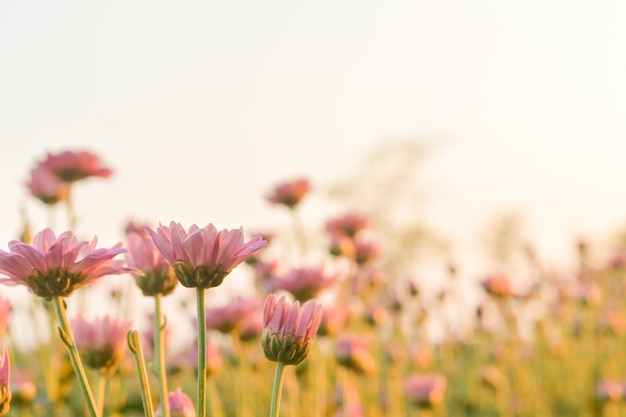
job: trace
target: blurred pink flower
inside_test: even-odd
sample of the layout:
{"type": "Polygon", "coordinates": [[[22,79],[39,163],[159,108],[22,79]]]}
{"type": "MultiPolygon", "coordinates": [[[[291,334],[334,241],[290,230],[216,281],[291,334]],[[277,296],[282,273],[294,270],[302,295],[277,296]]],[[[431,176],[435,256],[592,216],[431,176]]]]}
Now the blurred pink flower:
{"type": "Polygon", "coordinates": [[[268,201],[277,204],[281,204],[293,209],[299,204],[306,194],[310,191],[311,187],[310,183],[308,179],[301,179],[283,183],[282,183],[275,187],[266,197],[268,201]]]}
{"type": "MultiPolygon", "coordinates": [[[[195,417],[196,413],[193,403],[189,396],[183,393],[179,386],[175,391],[169,393],[168,398],[170,413],[171,417],[195,417]]],[[[154,417],[162,417],[162,407],[158,407],[154,417]]]]}
{"type": "Polygon", "coordinates": [[[266,300],[264,310],[264,329],[261,342],[266,358],[270,360],[288,365],[296,365],[304,360],[310,349],[311,342],[317,331],[321,320],[321,307],[313,301],[307,301],[301,307],[298,301],[292,304],[288,303],[283,295],[277,302],[274,294],[270,294],[266,300]]]}
{"type": "Polygon", "coordinates": [[[114,370],[121,360],[124,354],[126,345],[126,336],[131,327],[132,323],[109,316],[88,321],[80,315],[71,320],[71,324],[74,334],[76,346],[86,365],[90,368],[104,372],[108,372],[114,370]]]}
{"type": "Polygon", "coordinates": [[[8,328],[9,322],[9,317],[11,310],[11,305],[9,301],[4,299],[0,298],[0,340],[8,328]]]}
{"type": "Polygon", "coordinates": [[[361,231],[367,228],[370,222],[367,216],[357,212],[350,212],[326,222],[326,230],[332,235],[338,234],[353,238],[361,231]]]}
{"type": "Polygon", "coordinates": [[[597,382],[595,391],[596,393],[596,398],[603,401],[610,400],[621,400],[625,398],[626,388],[626,381],[617,380],[615,379],[605,378],[597,382]]]}
{"type": "Polygon", "coordinates": [[[161,225],[154,231],[148,228],[145,229],[151,236],[156,246],[163,255],[166,261],[173,267],[177,277],[183,286],[190,288],[208,288],[220,285],[225,277],[238,265],[255,252],[266,246],[267,242],[259,237],[255,237],[244,243],[243,228],[219,231],[211,224],[201,229],[194,224],[187,230],[179,223],[171,222],[169,227],[161,225]]]}
{"type": "Polygon", "coordinates": [[[66,183],[70,183],[94,176],[105,178],[111,177],[112,170],[104,166],[99,156],[93,153],[86,151],[64,151],[59,153],[48,153],[46,159],[39,163],[38,168],[45,169],[52,173],[61,181],[66,183]]]}
{"type": "Polygon", "coordinates": [[[486,279],[481,282],[482,286],[488,294],[498,297],[509,297],[513,295],[510,283],[507,277],[503,275],[492,275],[486,279]]]}
{"type": "Polygon", "coordinates": [[[318,334],[322,336],[334,336],[343,330],[348,322],[349,312],[345,306],[338,304],[322,308],[321,322],[319,327],[318,334]]]}
{"type": "Polygon", "coordinates": [[[415,374],[405,379],[404,384],[404,392],[409,402],[416,406],[425,407],[432,407],[442,402],[447,386],[447,380],[444,375],[436,374],[415,374]]]}
{"type": "Polygon", "coordinates": [[[217,307],[210,307],[205,309],[206,317],[206,328],[216,330],[222,333],[229,333],[234,330],[239,328],[243,320],[247,317],[257,312],[260,314],[262,304],[258,299],[252,298],[242,298],[233,301],[225,306],[217,307]]]}
{"type": "Polygon", "coordinates": [[[0,416],[7,414],[9,412],[11,399],[12,395],[10,385],[10,360],[7,348],[5,346],[0,357],[0,416]]]}
{"type": "Polygon", "coordinates": [[[322,266],[318,267],[292,268],[284,277],[274,277],[260,284],[264,290],[268,292],[275,292],[280,290],[289,292],[298,300],[302,302],[307,301],[317,296],[319,292],[335,284],[338,280],[338,276],[328,276],[325,272],[322,266]]]}
{"type": "Polygon", "coordinates": [[[375,259],[379,257],[380,253],[380,249],[379,245],[373,242],[355,241],[354,251],[355,249],[354,259],[357,264],[362,265],[370,262],[375,259]]]}
{"type": "Polygon", "coordinates": [[[279,269],[279,262],[275,260],[273,261],[262,261],[260,260],[254,264],[255,274],[257,281],[263,282],[275,275],[279,269]]]}
{"type": "Polygon", "coordinates": [[[240,339],[244,342],[255,340],[261,336],[264,328],[263,318],[261,314],[247,314],[241,321],[239,325],[239,330],[238,335],[240,339]]]}
{"type": "Polygon", "coordinates": [[[335,417],[365,417],[365,413],[359,393],[354,387],[347,385],[335,387],[331,396],[330,402],[328,405],[328,410],[327,415],[335,417]]]}
{"type": "Polygon", "coordinates": [[[66,183],[61,181],[51,172],[42,165],[39,165],[30,171],[30,178],[26,184],[26,186],[31,194],[46,204],[51,205],[63,200],[66,199],[69,193],[69,185],[66,183]]]}
{"type": "Polygon", "coordinates": [[[389,316],[387,309],[383,306],[377,303],[373,303],[366,306],[364,317],[367,323],[374,326],[379,326],[385,323],[389,316]]]}
{"type": "Polygon", "coordinates": [[[358,373],[372,373],[376,368],[376,361],[369,349],[369,339],[363,336],[355,334],[340,334],[337,340],[335,351],[337,362],[341,365],[358,373]]]}
{"type": "Polygon", "coordinates": [[[16,373],[12,379],[12,386],[11,390],[12,394],[12,404],[20,406],[29,406],[34,401],[37,396],[37,388],[32,378],[23,373],[16,373]]]}
{"type": "Polygon", "coordinates": [[[48,299],[58,296],[66,297],[70,295],[77,289],[93,282],[104,275],[126,273],[134,270],[123,266],[123,261],[113,260],[116,255],[126,252],[119,244],[109,249],[100,248],[96,249],[97,237],[90,242],[78,242],[75,236],[69,231],[63,233],[57,237],[51,229],[47,228],[35,235],[32,246],[16,240],[9,242],[10,253],[0,249],[0,273],[6,274],[8,278],[0,279],[0,283],[7,285],[26,285],[35,295],[48,299]]]}
{"type": "Polygon", "coordinates": [[[137,269],[139,271],[134,273],[136,283],[144,295],[149,296],[153,296],[158,294],[167,295],[173,291],[178,283],[174,270],[166,261],[161,253],[156,247],[151,237],[134,232],[130,232],[127,236],[128,251],[125,255],[128,265],[137,269]]]}
{"type": "Polygon", "coordinates": [[[352,238],[342,234],[336,233],[331,234],[331,239],[330,244],[329,253],[334,256],[342,256],[350,260],[354,260],[356,253],[355,243],[352,238]]]}

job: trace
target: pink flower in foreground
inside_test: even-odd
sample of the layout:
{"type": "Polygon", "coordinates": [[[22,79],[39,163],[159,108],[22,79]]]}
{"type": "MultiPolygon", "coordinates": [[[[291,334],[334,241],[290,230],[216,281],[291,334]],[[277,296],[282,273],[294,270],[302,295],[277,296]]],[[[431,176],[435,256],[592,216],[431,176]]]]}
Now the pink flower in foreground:
{"type": "Polygon", "coordinates": [[[130,232],[127,237],[128,251],[126,254],[126,260],[129,266],[135,268],[139,271],[134,274],[137,285],[145,296],[154,296],[158,294],[167,295],[173,291],[178,283],[174,270],[166,261],[163,256],[154,244],[153,239],[146,234],[144,235],[134,232],[130,232]]]}
{"type": "Polygon", "coordinates": [[[311,342],[317,331],[321,320],[321,307],[313,301],[308,301],[301,306],[298,301],[292,304],[287,303],[284,296],[277,301],[274,295],[270,294],[266,299],[264,311],[264,329],[261,342],[266,359],[276,362],[280,362],[287,365],[297,365],[305,359],[310,349],[311,342]]]}
{"type": "Polygon", "coordinates": [[[0,416],[7,414],[9,411],[12,394],[11,395],[10,382],[10,362],[8,352],[6,346],[5,346],[2,353],[2,356],[0,356],[0,416]]]}
{"type": "Polygon", "coordinates": [[[111,169],[104,166],[99,156],[93,153],[86,151],[65,151],[58,153],[48,153],[46,159],[38,164],[38,168],[45,169],[52,173],[62,182],[69,183],[95,176],[97,177],[108,178],[112,173],[111,169]]]}
{"type": "MultiPolygon", "coordinates": [[[[169,393],[168,398],[169,405],[171,417],[195,417],[196,414],[193,402],[187,395],[183,393],[180,387],[174,391],[169,393]]],[[[162,417],[162,407],[159,407],[154,415],[157,417],[162,417]]]]}
{"type": "Polygon", "coordinates": [[[248,257],[260,249],[266,246],[267,242],[259,237],[255,237],[244,243],[243,228],[219,231],[211,224],[201,229],[194,224],[187,230],[179,223],[171,222],[169,227],[160,225],[156,231],[146,228],[156,246],[163,255],[166,261],[173,267],[177,277],[183,286],[190,288],[209,288],[218,286],[231,271],[248,257]]]}
{"type": "Polygon", "coordinates": [[[267,200],[273,203],[284,205],[292,209],[297,206],[308,192],[310,191],[311,187],[310,183],[308,179],[301,179],[283,183],[277,186],[266,196],[267,200]]]}
{"type": "Polygon", "coordinates": [[[43,166],[39,165],[37,167],[31,170],[30,178],[26,184],[26,186],[31,194],[46,204],[52,205],[67,198],[69,191],[69,185],[66,183],[59,180],[55,174],[51,172],[43,166]]]}
{"type": "Polygon", "coordinates": [[[86,365],[92,369],[100,370],[102,372],[106,372],[114,370],[121,360],[124,354],[126,345],[126,336],[131,327],[131,322],[125,321],[108,316],[101,318],[97,318],[90,322],[79,315],[72,320],[71,324],[74,334],[76,346],[86,365]]]}
{"type": "Polygon", "coordinates": [[[7,285],[26,285],[35,295],[48,299],[59,296],[65,297],[70,295],[77,289],[93,282],[104,275],[125,273],[134,270],[123,266],[123,261],[113,260],[116,255],[126,252],[119,244],[109,249],[102,248],[96,249],[97,237],[90,242],[78,242],[76,237],[69,231],[63,233],[57,237],[51,229],[47,228],[35,235],[32,246],[16,240],[9,242],[10,253],[0,249],[0,273],[6,274],[8,278],[0,279],[0,283],[7,285]]]}
{"type": "Polygon", "coordinates": [[[437,374],[417,374],[409,377],[404,381],[404,393],[410,403],[422,407],[432,407],[442,402],[447,386],[447,380],[445,376],[437,374]]]}
{"type": "Polygon", "coordinates": [[[338,282],[338,276],[328,276],[325,272],[322,266],[318,267],[296,268],[290,270],[284,277],[275,277],[264,282],[260,285],[268,292],[275,292],[281,290],[290,292],[298,300],[302,302],[307,301],[315,297],[320,292],[338,282]]]}

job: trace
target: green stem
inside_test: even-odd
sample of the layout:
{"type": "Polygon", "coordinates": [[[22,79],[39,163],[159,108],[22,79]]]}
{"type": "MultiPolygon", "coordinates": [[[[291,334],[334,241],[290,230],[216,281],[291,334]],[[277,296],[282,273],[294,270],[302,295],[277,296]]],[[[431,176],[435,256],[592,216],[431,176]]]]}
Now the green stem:
{"type": "Polygon", "coordinates": [[[161,403],[163,417],[170,417],[170,410],[168,398],[167,375],[165,363],[164,344],[164,337],[163,333],[165,325],[164,319],[161,312],[161,294],[156,294],[154,297],[155,303],[154,340],[154,349],[158,372],[157,372],[159,383],[159,395],[161,403]]]}
{"type": "Polygon", "coordinates": [[[270,417],[279,417],[279,412],[282,393],[282,388],[284,377],[284,364],[281,362],[277,362],[273,386],[272,395],[271,407],[270,412],[270,417]]]}
{"type": "Polygon", "coordinates": [[[81,360],[74,342],[74,338],[68,321],[66,315],[66,308],[64,300],[60,295],[52,299],[56,315],[60,325],[59,333],[68,350],[69,357],[78,381],[79,387],[91,417],[95,417],[99,416],[95,404],[92,392],[89,385],[81,360]]]}
{"type": "Polygon", "coordinates": [[[198,359],[197,394],[197,417],[205,417],[206,411],[206,328],[205,305],[205,288],[196,287],[197,303],[197,320],[198,342],[198,359]]]}
{"type": "Polygon", "coordinates": [[[151,403],[151,395],[148,380],[147,371],[139,336],[137,330],[130,330],[127,335],[127,341],[129,349],[134,355],[136,364],[139,374],[142,391],[142,399],[144,411],[146,417],[153,417],[154,414],[151,403]]]}
{"type": "Polygon", "coordinates": [[[97,405],[99,414],[104,416],[104,400],[106,389],[107,381],[107,377],[104,373],[100,373],[98,379],[97,405]]]}

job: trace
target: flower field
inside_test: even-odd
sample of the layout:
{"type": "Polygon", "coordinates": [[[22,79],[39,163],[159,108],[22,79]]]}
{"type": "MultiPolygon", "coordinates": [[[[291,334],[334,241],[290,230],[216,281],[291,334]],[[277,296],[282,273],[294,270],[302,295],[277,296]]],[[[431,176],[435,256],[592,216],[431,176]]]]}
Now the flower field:
{"type": "Polygon", "coordinates": [[[317,189],[307,178],[269,185],[262,199],[284,215],[284,229],[255,233],[247,227],[224,230],[207,218],[203,224],[182,224],[173,219],[160,219],[160,224],[127,223],[118,243],[110,248],[99,245],[96,235],[77,236],[77,211],[72,198],[80,182],[105,181],[115,173],[93,152],[68,150],[49,154],[33,165],[24,188],[31,202],[65,214],[65,227],[30,230],[26,221],[21,235],[0,247],[0,416],[209,416],[218,417],[295,416],[301,417],[418,416],[626,416],[626,258],[619,248],[596,261],[585,242],[577,245],[578,261],[567,270],[554,273],[529,252],[522,253],[526,282],[513,279],[517,270],[496,270],[474,280],[448,264],[446,280],[434,298],[424,289],[425,283],[393,267],[399,262],[389,243],[386,226],[364,206],[349,207],[326,220],[315,238],[300,209],[317,189]],[[469,310],[460,307],[468,281],[479,297],[469,310]],[[26,348],[19,343],[18,326],[32,327],[34,344],[26,348]],[[111,305],[117,314],[93,315],[92,299],[111,305]],[[139,318],[132,299],[150,300],[151,314],[139,318]],[[182,292],[188,302],[173,311],[163,301],[182,292]],[[103,291],[101,285],[113,276],[126,284],[115,291],[103,291]],[[221,292],[226,281],[241,294],[221,292]],[[193,337],[183,338],[184,329],[191,329],[193,337]]]}

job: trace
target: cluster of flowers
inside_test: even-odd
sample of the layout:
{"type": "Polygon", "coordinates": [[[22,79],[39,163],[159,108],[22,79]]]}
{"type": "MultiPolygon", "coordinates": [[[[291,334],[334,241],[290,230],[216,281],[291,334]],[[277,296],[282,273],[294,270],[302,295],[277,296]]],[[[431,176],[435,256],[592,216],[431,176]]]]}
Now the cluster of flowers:
{"type": "MultiPolygon", "coordinates": [[[[203,228],[193,225],[188,228],[172,221],[168,226],[160,225],[155,229],[147,227],[129,227],[126,248],[121,243],[110,248],[97,248],[97,238],[90,241],[81,241],[69,230],[57,236],[49,227],[37,233],[31,243],[15,240],[8,243],[9,251],[0,250],[0,283],[11,286],[23,285],[33,294],[53,304],[59,324],[59,331],[68,351],[88,409],[93,417],[101,414],[102,404],[95,404],[82,364],[106,374],[115,370],[121,360],[127,336],[129,346],[133,346],[132,323],[108,316],[89,321],[78,314],[70,323],[67,319],[64,298],[69,297],[77,290],[109,275],[129,273],[135,276],[136,282],[144,295],[157,298],[171,293],[178,283],[185,287],[196,289],[198,296],[198,415],[204,415],[206,355],[204,293],[207,289],[219,286],[235,267],[267,245],[267,241],[257,236],[245,242],[243,229],[221,230],[210,224],[203,228]],[[125,261],[115,257],[125,252],[125,261]]],[[[264,326],[262,343],[267,359],[287,365],[300,363],[307,355],[311,341],[317,331],[321,316],[320,306],[312,301],[290,303],[283,297],[277,300],[271,293],[266,300],[263,320],[264,326]]],[[[69,187],[73,182],[93,176],[108,177],[112,171],[102,166],[98,157],[91,152],[67,152],[51,154],[33,169],[27,186],[33,195],[48,205],[69,197],[69,187]]],[[[167,393],[164,368],[160,372],[161,415],[194,415],[193,403],[180,389],[167,393]]],[[[8,414],[11,397],[9,356],[6,346],[0,359],[0,415],[8,414]]],[[[2,330],[7,329],[10,306],[6,301],[0,300],[2,330]]],[[[162,356],[162,334],[155,337],[155,349],[162,356]]],[[[145,398],[144,406],[149,407],[150,400],[145,398]]]]}
{"type": "MultiPolygon", "coordinates": [[[[245,240],[243,229],[219,230],[212,224],[186,227],[176,222],[153,227],[129,223],[125,241],[109,248],[99,248],[95,237],[90,241],[81,241],[69,230],[57,236],[49,227],[36,234],[31,242],[26,239],[8,242],[9,251],[0,251],[0,284],[23,285],[32,293],[52,306],[58,322],[61,338],[66,347],[85,402],[92,417],[102,415],[103,398],[94,398],[82,364],[104,375],[110,375],[119,367],[127,344],[134,355],[143,390],[143,405],[147,415],[153,415],[141,344],[131,322],[110,316],[88,320],[79,314],[68,320],[64,300],[82,287],[90,285],[108,275],[131,274],[143,295],[154,299],[155,308],[153,332],[148,348],[152,349],[160,402],[156,416],[205,416],[206,379],[221,368],[219,348],[205,336],[208,330],[230,335],[243,341],[259,338],[266,359],[278,363],[270,413],[277,417],[284,364],[302,367],[316,334],[333,342],[336,363],[354,375],[371,375],[378,370],[380,359],[370,350],[371,329],[386,323],[390,311],[395,323],[403,304],[393,293],[380,297],[386,283],[385,274],[375,265],[381,254],[381,249],[369,232],[371,219],[358,211],[350,211],[325,223],[328,240],[327,252],[346,268],[345,276],[329,273],[326,265],[296,265],[284,270],[282,262],[266,259],[264,248],[272,241],[271,233],[245,240]],[[193,359],[198,375],[196,405],[179,387],[172,391],[168,388],[165,354],[166,331],[160,305],[161,298],[173,293],[179,285],[196,291],[197,312],[196,316],[197,346],[193,359]],[[257,297],[236,299],[224,307],[205,307],[205,290],[219,286],[230,273],[244,262],[254,267],[258,288],[265,297],[264,309],[257,297]],[[346,332],[349,320],[359,314],[370,327],[353,326],[357,331],[346,332]],[[318,300],[323,293],[334,293],[336,302],[324,304],[318,300]],[[379,303],[386,299],[386,307],[379,303]]],[[[65,200],[70,205],[70,187],[77,181],[92,177],[109,177],[112,172],[93,153],[68,151],[49,155],[32,170],[27,186],[33,196],[49,206],[65,200]]],[[[415,373],[406,377],[397,387],[411,404],[421,407],[432,407],[442,403],[447,385],[446,376],[436,373],[415,373]]],[[[312,187],[308,180],[300,179],[278,185],[266,197],[269,202],[286,207],[295,215],[312,187]]],[[[335,405],[345,415],[362,416],[366,413],[354,388],[348,385],[338,387],[341,393],[335,405]]],[[[9,380],[9,359],[6,349],[0,364],[0,415],[7,414],[12,393],[9,380]]],[[[7,324],[9,304],[0,299],[0,330],[7,324]]],[[[415,296],[419,291],[412,282],[408,294],[415,296]]],[[[302,238],[300,242],[304,254],[306,244],[302,238]]]]}

